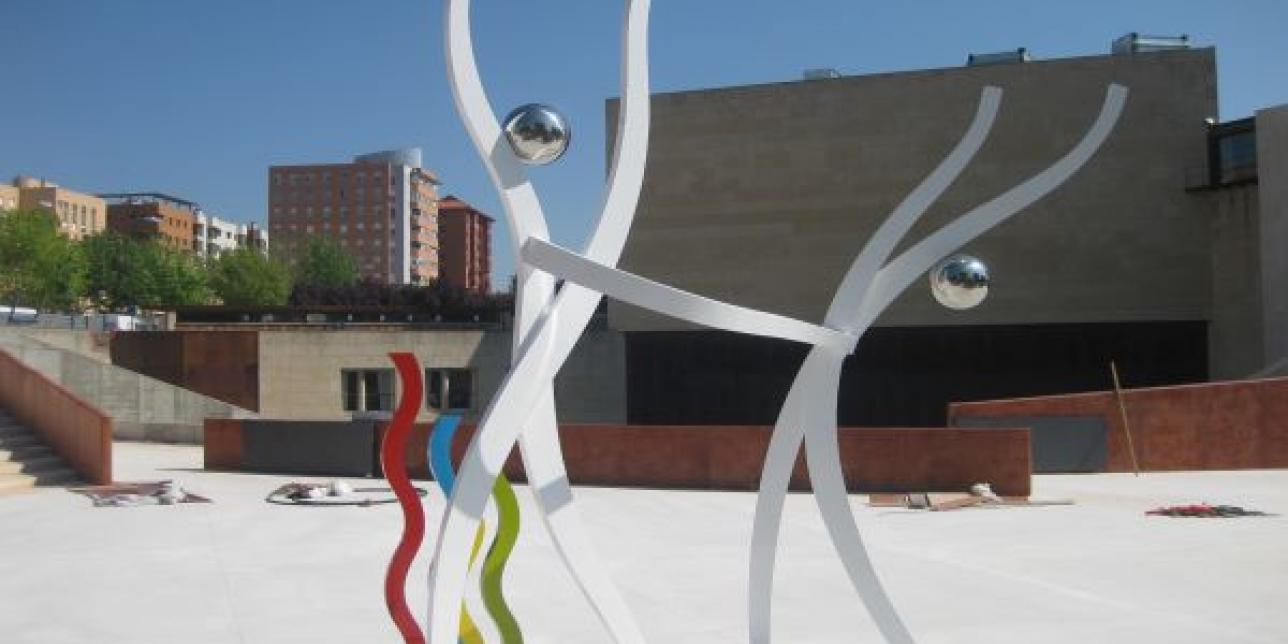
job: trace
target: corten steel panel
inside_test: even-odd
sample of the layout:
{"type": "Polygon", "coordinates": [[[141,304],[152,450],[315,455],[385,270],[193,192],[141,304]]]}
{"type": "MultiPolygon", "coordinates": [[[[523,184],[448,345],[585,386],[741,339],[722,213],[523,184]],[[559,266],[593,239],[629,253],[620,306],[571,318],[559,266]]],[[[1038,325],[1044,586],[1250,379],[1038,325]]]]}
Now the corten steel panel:
{"type": "Polygon", "coordinates": [[[4,351],[0,349],[0,405],[41,438],[49,447],[87,482],[94,484],[108,484],[112,482],[112,421],[110,417],[46,376],[28,367],[4,351]]]}
{"type": "Polygon", "coordinates": [[[1104,472],[1107,459],[1107,428],[1104,417],[1100,415],[1070,416],[962,416],[955,419],[954,426],[966,428],[1029,427],[1031,434],[1034,472],[1045,473],[1104,472]]]}
{"type": "MultiPolygon", "coordinates": [[[[1140,466],[1147,470],[1288,468],[1288,377],[1130,390],[1124,391],[1124,399],[1140,466]]],[[[1118,406],[1113,392],[1097,392],[1083,394],[952,404],[949,412],[954,421],[973,416],[1005,417],[1096,414],[1105,418],[1108,429],[1108,471],[1131,471],[1132,465],[1118,406]]]]}
{"type": "MultiPolygon", "coordinates": [[[[574,484],[636,487],[751,490],[757,489],[771,430],[762,426],[682,426],[562,425],[559,432],[570,479],[574,484]]],[[[974,483],[989,482],[999,494],[1019,496],[1029,495],[1031,467],[1028,429],[876,428],[841,428],[839,440],[847,486],[852,492],[963,491],[974,483]]],[[[429,426],[415,426],[406,459],[413,478],[428,476],[424,447],[429,426]]],[[[453,441],[453,460],[459,464],[475,428],[463,425],[453,441]]],[[[506,462],[505,471],[512,481],[525,480],[516,449],[506,462]]],[[[792,489],[809,490],[809,482],[800,456],[792,481],[792,489]]]]}
{"type": "Polygon", "coordinates": [[[209,418],[204,421],[204,439],[203,444],[204,468],[211,470],[230,470],[234,471],[243,469],[242,429],[243,421],[239,419],[221,419],[209,418]]]}
{"type": "Polygon", "coordinates": [[[177,386],[183,386],[183,345],[181,337],[174,332],[158,331],[133,331],[114,333],[109,346],[112,364],[177,386]]]}
{"type": "MultiPolygon", "coordinates": [[[[410,477],[418,479],[433,479],[428,466],[427,449],[429,438],[432,428],[431,424],[418,423],[413,426],[409,436],[405,456],[406,467],[410,477]]],[[[458,465],[464,454],[475,429],[474,425],[461,424],[453,440],[452,449],[452,459],[454,464],[458,465]]],[[[519,457],[518,447],[512,450],[504,466],[504,471],[511,482],[521,482],[526,480],[519,457]]],[[[375,425],[376,454],[383,439],[388,427],[387,423],[380,422],[375,425]]],[[[383,469],[377,458],[375,469],[377,475],[383,475],[383,469]]]]}
{"type": "Polygon", "coordinates": [[[110,344],[110,351],[113,364],[185,389],[254,411],[259,411],[259,364],[257,331],[202,330],[198,331],[134,331],[115,334],[110,344]]]}
{"type": "Polygon", "coordinates": [[[1259,454],[1263,462],[1283,464],[1277,467],[1288,467],[1288,393],[1281,381],[1263,381],[1257,385],[1257,394],[1262,403],[1261,415],[1258,422],[1259,432],[1259,454]]]}
{"type": "Polygon", "coordinates": [[[255,411],[259,411],[259,378],[258,331],[227,331],[207,332],[177,332],[182,339],[182,382],[177,384],[185,388],[237,406],[255,411]]]}
{"type": "Polygon", "coordinates": [[[371,421],[281,421],[247,420],[242,423],[243,467],[244,471],[349,476],[369,476],[374,474],[375,423],[371,421]]]}

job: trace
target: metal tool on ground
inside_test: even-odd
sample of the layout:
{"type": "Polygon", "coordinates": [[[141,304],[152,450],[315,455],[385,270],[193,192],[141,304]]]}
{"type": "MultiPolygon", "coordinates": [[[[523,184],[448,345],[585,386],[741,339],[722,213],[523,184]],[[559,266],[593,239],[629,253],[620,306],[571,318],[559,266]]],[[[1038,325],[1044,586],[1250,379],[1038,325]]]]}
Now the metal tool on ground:
{"type": "MultiPolygon", "coordinates": [[[[381,504],[396,503],[397,499],[389,487],[355,487],[346,482],[337,480],[329,483],[303,483],[293,482],[282,485],[271,492],[265,498],[266,502],[282,505],[321,506],[357,506],[364,507],[381,504]]],[[[420,488],[414,488],[419,497],[427,497],[427,491],[420,488]]]]}
{"type": "Polygon", "coordinates": [[[1130,428],[1127,411],[1117,368],[1115,362],[1111,359],[1110,367],[1114,388],[1115,394],[1119,409],[1129,454],[1132,462],[1134,473],[1139,476],[1141,471],[1130,428]]]}

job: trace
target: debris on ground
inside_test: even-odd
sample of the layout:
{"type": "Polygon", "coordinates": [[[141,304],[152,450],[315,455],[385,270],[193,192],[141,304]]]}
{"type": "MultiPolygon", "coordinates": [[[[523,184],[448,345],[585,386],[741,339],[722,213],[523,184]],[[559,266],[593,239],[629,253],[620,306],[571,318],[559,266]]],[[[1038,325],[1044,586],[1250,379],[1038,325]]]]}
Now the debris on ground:
{"type": "Polygon", "coordinates": [[[92,501],[95,507],[130,507],[146,505],[172,505],[180,503],[211,503],[210,499],[187,491],[172,480],[151,482],[118,483],[110,485],[69,488],[73,492],[89,497],[92,501]]]}
{"type": "Polygon", "coordinates": [[[1238,506],[1228,505],[1210,505],[1202,503],[1199,504],[1166,506],[1147,511],[1146,515],[1157,516],[1203,518],[1228,518],[1262,516],[1269,516],[1265,512],[1250,510],[1238,506]]]}
{"type": "MultiPolygon", "coordinates": [[[[305,483],[291,482],[283,485],[274,490],[265,498],[266,502],[284,505],[339,506],[351,505],[364,507],[398,502],[390,487],[357,488],[346,482],[337,480],[329,483],[305,483]]],[[[427,497],[427,490],[415,488],[419,497],[427,497]]]]}
{"type": "Polygon", "coordinates": [[[868,504],[873,507],[897,507],[935,511],[944,511],[975,507],[1002,507],[1064,505],[1071,505],[1075,502],[1070,499],[1032,499],[1028,497],[1002,496],[996,494],[989,483],[976,483],[970,487],[969,492],[921,492],[901,494],[870,494],[868,504]]]}

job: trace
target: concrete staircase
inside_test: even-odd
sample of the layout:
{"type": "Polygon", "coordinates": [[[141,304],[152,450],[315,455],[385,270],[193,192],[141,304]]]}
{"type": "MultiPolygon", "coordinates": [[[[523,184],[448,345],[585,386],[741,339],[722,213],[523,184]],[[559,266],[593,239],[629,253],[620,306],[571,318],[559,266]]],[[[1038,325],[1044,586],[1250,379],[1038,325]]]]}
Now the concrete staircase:
{"type": "Polygon", "coordinates": [[[62,485],[77,482],[77,476],[40,438],[0,409],[0,494],[46,485],[62,485]]]}

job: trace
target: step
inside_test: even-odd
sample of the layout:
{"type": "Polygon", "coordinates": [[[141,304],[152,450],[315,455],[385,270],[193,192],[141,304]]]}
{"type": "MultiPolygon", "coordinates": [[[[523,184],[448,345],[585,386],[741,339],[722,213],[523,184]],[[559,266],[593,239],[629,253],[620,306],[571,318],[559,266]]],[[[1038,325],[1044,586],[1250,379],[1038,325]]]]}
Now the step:
{"type": "Polygon", "coordinates": [[[38,436],[30,433],[23,433],[4,436],[0,436],[0,449],[12,449],[26,446],[43,444],[38,436]]]}
{"type": "Polygon", "coordinates": [[[28,435],[33,433],[23,425],[6,425],[0,424],[0,437],[4,437],[22,435],[28,435]]]}
{"type": "Polygon", "coordinates": [[[0,492],[6,492],[26,489],[34,487],[72,484],[78,480],[74,471],[64,468],[32,474],[0,474],[0,492]]]}
{"type": "Polygon", "coordinates": [[[34,474],[66,467],[65,463],[56,455],[50,453],[20,460],[10,461],[0,461],[0,474],[34,474]]]}
{"type": "Polygon", "coordinates": [[[7,461],[19,461],[50,454],[53,452],[47,445],[39,444],[25,446],[13,447],[0,446],[0,462],[7,461]]]}

